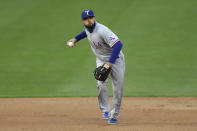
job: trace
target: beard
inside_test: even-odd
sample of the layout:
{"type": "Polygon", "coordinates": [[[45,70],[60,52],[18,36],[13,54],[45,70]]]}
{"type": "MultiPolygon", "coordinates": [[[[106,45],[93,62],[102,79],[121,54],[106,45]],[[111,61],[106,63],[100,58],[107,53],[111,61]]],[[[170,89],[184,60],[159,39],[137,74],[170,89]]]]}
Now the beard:
{"type": "Polygon", "coordinates": [[[87,28],[91,28],[95,25],[93,24],[85,25],[85,24],[83,25],[87,28]]]}
{"type": "Polygon", "coordinates": [[[95,21],[93,24],[89,25],[84,25],[89,32],[92,33],[96,25],[95,21]]]}

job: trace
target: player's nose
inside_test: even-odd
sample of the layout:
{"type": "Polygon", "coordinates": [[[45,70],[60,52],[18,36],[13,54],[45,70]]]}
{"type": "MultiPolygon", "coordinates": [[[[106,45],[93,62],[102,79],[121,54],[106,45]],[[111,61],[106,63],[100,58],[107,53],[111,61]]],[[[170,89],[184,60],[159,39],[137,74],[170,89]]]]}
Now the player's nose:
{"type": "Polygon", "coordinates": [[[88,22],[90,22],[90,18],[88,18],[88,22]]]}

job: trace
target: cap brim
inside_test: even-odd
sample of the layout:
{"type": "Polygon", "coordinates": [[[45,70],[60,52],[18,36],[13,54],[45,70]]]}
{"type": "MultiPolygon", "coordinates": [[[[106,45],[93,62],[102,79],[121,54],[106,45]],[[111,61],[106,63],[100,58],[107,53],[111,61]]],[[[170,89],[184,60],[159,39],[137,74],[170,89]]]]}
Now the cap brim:
{"type": "Polygon", "coordinates": [[[90,16],[86,16],[81,19],[85,19],[89,17],[95,17],[95,15],[88,15],[90,16]]]}

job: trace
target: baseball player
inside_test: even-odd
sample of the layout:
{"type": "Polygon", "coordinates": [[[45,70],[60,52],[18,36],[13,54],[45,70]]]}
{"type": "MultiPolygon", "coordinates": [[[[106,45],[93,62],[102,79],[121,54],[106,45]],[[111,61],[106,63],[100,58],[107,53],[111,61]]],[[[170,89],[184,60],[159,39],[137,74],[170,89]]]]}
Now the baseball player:
{"type": "Polygon", "coordinates": [[[98,103],[100,108],[102,112],[102,118],[105,119],[109,119],[108,122],[110,124],[116,124],[118,121],[121,103],[123,92],[124,74],[125,72],[125,61],[124,56],[121,50],[122,48],[122,44],[118,37],[107,27],[99,23],[95,20],[95,16],[92,10],[88,9],[89,10],[84,10],[81,15],[82,22],[85,26],[85,30],[80,33],[76,36],[67,42],[68,47],[74,47],[78,41],[82,39],[87,37],[93,52],[96,56],[96,65],[97,67],[94,72],[94,75],[97,81],[98,95],[98,103]],[[107,85],[108,81],[108,76],[109,74],[112,80],[113,92],[113,106],[111,112],[110,109],[110,105],[107,85]]]}

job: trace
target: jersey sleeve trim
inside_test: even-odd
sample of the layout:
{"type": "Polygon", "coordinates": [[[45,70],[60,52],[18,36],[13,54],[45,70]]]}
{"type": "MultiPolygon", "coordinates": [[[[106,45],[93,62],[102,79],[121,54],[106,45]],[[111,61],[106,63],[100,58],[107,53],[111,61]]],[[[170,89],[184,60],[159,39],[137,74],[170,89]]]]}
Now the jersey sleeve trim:
{"type": "Polygon", "coordinates": [[[112,43],[112,47],[117,44],[120,40],[119,39],[115,41],[113,45],[112,43]]]}

